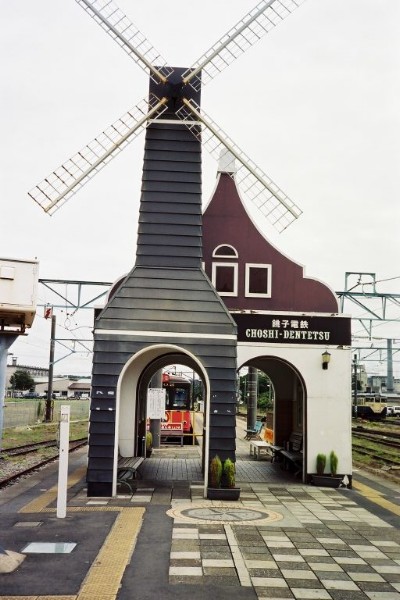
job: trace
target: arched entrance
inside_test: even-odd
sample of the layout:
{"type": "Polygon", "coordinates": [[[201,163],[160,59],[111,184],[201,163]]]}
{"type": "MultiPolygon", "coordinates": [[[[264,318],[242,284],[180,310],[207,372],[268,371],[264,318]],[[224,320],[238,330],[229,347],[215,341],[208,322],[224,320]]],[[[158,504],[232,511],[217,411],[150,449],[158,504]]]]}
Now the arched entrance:
{"type": "Polygon", "coordinates": [[[152,377],[160,370],[174,362],[185,366],[196,372],[202,381],[204,389],[203,462],[202,466],[208,462],[209,448],[209,421],[210,385],[207,373],[201,362],[193,355],[180,347],[169,344],[157,344],[148,347],[134,355],[125,365],[118,380],[116,400],[116,425],[115,438],[117,442],[114,449],[113,495],[116,495],[116,472],[119,452],[122,456],[133,456],[140,455],[142,450],[140,445],[146,430],[146,410],[147,390],[152,377]]]}
{"type": "Polygon", "coordinates": [[[272,382],[274,393],[274,400],[272,426],[273,432],[273,444],[279,446],[285,446],[293,433],[298,433],[302,435],[303,465],[303,481],[305,480],[307,459],[306,453],[307,445],[307,399],[306,386],[303,378],[293,364],[283,358],[272,355],[254,356],[242,364],[240,368],[247,366],[253,367],[266,374],[272,382]]]}

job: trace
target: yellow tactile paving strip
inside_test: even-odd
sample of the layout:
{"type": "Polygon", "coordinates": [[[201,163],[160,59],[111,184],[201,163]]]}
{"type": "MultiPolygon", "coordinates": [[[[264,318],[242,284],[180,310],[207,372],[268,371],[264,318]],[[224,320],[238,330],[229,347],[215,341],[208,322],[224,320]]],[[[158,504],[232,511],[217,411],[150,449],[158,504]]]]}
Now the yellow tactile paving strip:
{"type": "Polygon", "coordinates": [[[126,567],[129,562],[136,543],[137,536],[140,529],[145,508],[123,508],[117,518],[115,523],[91,567],[78,595],[76,600],[114,600],[118,592],[121,580],[126,567]]]}
{"type": "MultiPolygon", "coordinates": [[[[138,507],[109,507],[105,506],[95,507],[68,507],[66,512],[92,512],[107,511],[119,513],[113,526],[88,572],[77,595],[39,596],[0,596],[0,600],[116,600],[116,598],[125,569],[131,558],[141,526],[145,509],[138,507]]],[[[56,508],[48,508],[49,504],[55,500],[57,495],[57,486],[53,486],[36,499],[24,506],[19,512],[24,513],[55,512],[56,508]]],[[[68,488],[82,479],[86,472],[86,468],[79,468],[68,477],[68,488]]]]}
{"type": "Polygon", "coordinates": [[[400,506],[384,498],[382,493],[368,486],[357,481],[353,481],[353,488],[357,489],[360,493],[371,501],[377,504],[383,508],[395,514],[400,516],[400,506]]]}
{"type": "MultiPolygon", "coordinates": [[[[55,485],[31,502],[26,505],[20,509],[19,513],[32,513],[41,512],[52,502],[56,499],[57,495],[58,486],[55,485]]],[[[84,476],[86,472],[86,467],[81,467],[72,473],[68,478],[68,487],[71,487],[80,481],[84,476]]]]}

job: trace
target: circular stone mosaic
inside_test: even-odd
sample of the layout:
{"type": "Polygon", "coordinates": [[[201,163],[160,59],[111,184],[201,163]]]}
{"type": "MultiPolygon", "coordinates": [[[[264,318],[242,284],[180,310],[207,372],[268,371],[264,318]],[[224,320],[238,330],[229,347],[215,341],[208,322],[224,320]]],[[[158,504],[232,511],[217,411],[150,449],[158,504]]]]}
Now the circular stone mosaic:
{"type": "Polygon", "coordinates": [[[204,503],[200,504],[180,505],[167,511],[167,514],[174,519],[195,523],[212,524],[231,524],[233,523],[262,525],[283,519],[283,515],[271,510],[257,507],[255,508],[239,506],[235,506],[231,504],[224,504],[212,505],[204,503]]]}

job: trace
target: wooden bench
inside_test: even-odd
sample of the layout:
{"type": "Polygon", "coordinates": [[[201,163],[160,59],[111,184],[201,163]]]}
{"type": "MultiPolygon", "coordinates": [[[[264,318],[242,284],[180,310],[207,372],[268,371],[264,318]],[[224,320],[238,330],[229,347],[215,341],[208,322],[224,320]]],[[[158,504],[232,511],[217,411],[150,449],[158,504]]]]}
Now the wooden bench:
{"type": "Polygon", "coordinates": [[[265,441],[250,441],[250,455],[258,460],[262,457],[270,458],[272,462],[273,453],[271,449],[271,445],[265,441]]]}
{"type": "Polygon", "coordinates": [[[132,494],[133,490],[132,484],[133,480],[139,475],[138,469],[144,460],[144,457],[135,456],[133,457],[119,457],[117,471],[117,485],[126,485],[129,489],[132,494]]]}
{"type": "Polygon", "coordinates": [[[161,424],[161,431],[160,433],[162,442],[165,441],[169,443],[171,438],[174,439],[180,440],[180,446],[183,447],[184,443],[184,434],[183,427],[181,427],[177,429],[171,429],[165,428],[164,430],[161,424]]]}
{"type": "Polygon", "coordinates": [[[296,475],[302,471],[303,465],[303,455],[302,450],[303,436],[301,432],[292,432],[290,436],[289,441],[287,448],[279,448],[275,450],[275,454],[278,458],[282,460],[284,469],[288,470],[292,467],[294,467],[296,471],[296,475]]]}
{"type": "Polygon", "coordinates": [[[254,439],[260,436],[261,430],[264,424],[260,421],[256,421],[255,426],[253,429],[248,429],[244,430],[246,431],[245,439],[248,440],[254,439]]]}

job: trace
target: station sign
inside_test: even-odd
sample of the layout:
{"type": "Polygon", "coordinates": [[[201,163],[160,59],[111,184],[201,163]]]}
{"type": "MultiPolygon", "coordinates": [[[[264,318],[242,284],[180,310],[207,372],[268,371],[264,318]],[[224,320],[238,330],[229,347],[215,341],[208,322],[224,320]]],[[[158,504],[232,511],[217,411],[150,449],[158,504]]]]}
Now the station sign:
{"type": "Polygon", "coordinates": [[[237,325],[238,333],[238,342],[294,344],[331,345],[351,346],[351,318],[340,316],[325,316],[260,313],[230,313],[237,325]]]}
{"type": "Polygon", "coordinates": [[[147,418],[156,420],[163,419],[165,414],[166,394],[166,390],[162,388],[149,388],[147,395],[147,418]]]}

